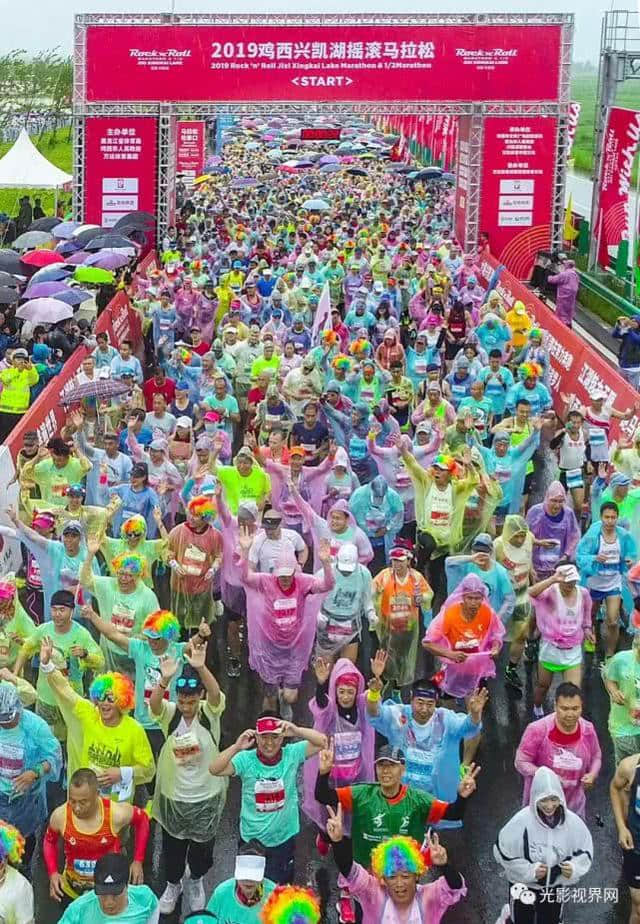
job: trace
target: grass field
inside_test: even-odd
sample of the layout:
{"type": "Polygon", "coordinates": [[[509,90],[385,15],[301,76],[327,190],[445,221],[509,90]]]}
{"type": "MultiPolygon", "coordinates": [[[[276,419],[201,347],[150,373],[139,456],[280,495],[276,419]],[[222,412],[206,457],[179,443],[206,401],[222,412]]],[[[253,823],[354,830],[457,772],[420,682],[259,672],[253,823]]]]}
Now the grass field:
{"type": "MultiPolygon", "coordinates": [[[[597,84],[597,73],[589,74],[580,73],[573,76],[571,86],[571,100],[581,102],[581,111],[572,153],[575,168],[587,172],[591,171],[593,163],[593,145],[597,84]]],[[[617,95],[616,104],[624,108],[640,109],[640,80],[630,80],[620,84],[617,95]]],[[[636,164],[633,174],[634,182],[637,168],[636,164]]]]}
{"type": "MultiPolygon", "coordinates": [[[[69,137],[69,131],[67,127],[57,130],[56,140],[52,142],[52,133],[44,133],[41,142],[35,136],[31,139],[45,157],[62,170],[68,173],[72,173],[72,149],[69,137]]],[[[0,189],[0,211],[8,213],[12,217],[16,217],[18,210],[18,201],[20,197],[27,194],[31,196],[32,202],[34,196],[40,196],[46,215],[52,215],[54,211],[54,190],[41,190],[32,188],[18,189],[0,189]]],[[[0,157],[4,155],[14,142],[0,143],[0,157]]],[[[71,194],[63,193],[64,198],[67,202],[71,194]]]]}

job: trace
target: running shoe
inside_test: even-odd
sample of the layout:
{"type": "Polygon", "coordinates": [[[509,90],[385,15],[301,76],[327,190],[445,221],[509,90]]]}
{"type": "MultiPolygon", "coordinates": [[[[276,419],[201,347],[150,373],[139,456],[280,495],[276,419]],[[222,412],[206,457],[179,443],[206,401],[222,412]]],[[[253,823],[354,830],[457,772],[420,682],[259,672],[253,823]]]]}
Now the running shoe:
{"type": "Polygon", "coordinates": [[[179,898],[182,892],[182,882],[172,883],[168,882],[163,893],[160,898],[158,908],[161,915],[168,915],[173,913],[177,904],[179,898]]]}

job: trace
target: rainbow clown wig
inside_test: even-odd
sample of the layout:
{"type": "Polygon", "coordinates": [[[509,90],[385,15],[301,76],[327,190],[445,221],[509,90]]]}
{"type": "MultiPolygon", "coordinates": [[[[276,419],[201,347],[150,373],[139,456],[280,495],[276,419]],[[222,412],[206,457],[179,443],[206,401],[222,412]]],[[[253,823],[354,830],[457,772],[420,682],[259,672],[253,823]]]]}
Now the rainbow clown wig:
{"type": "Polygon", "coordinates": [[[215,519],[216,515],[216,507],[212,498],[203,494],[195,497],[190,500],[187,506],[188,513],[195,517],[201,517],[209,521],[215,519]]]}
{"type": "Polygon", "coordinates": [[[377,878],[391,877],[399,873],[411,873],[419,877],[425,872],[425,861],[421,851],[420,846],[416,840],[410,837],[398,835],[390,838],[381,843],[371,852],[371,870],[377,878]]]}
{"type": "Polygon", "coordinates": [[[93,703],[103,702],[109,696],[113,698],[114,705],[123,713],[133,709],[135,701],[134,686],[130,678],[120,672],[107,672],[96,676],[89,689],[89,697],[93,703]]]}
{"type": "Polygon", "coordinates": [[[524,362],[518,368],[518,373],[520,380],[524,381],[528,378],[539,378],[542,373],[541,367],[538,363],[532,362],[524,362]]]}
{"type": "Polygon", "coordinates": [[[331,329],[322,331],[321,337],[322,343],[326,345],[333,346],[338,343],[338,335],[331,329]]]}
{"type": "Polygon", "coordinates": [[[167,610],[157,610],[146,617],[142,625],[141,631],[143,635],[156,639],[163,639],[167,641],[174,641],[179,637],[180,631],[180,625],[178,620],[173,613],[167,610]]]}
{"type": "Polygon", "coordinates": [[[122,552],[113,559],[111,563],[111,569],[116,575],[123,572],[142,578],[146,577],[146,561],[144,557],[134,552],[122,552]]]}
{"type": "Polygon", "coordinates": [[[318,898],[311,890],[293,885],[282,885],[276,887],[266,902],[260,916],[262,924],[317,924],[320,920],[320,904],[318,898]]]}
{"type": "Polygon", "coordinates": [[[131,516],[123,521],[120,532],[121,538],[126,540],[138,536],[145,536],[147,528],[146,525],[146,521],[144,517],[136,514],[131,516]]]}
{"type": "Polygon", "coordinates": [[[370,342],[363,338],[358,338],[351,343],[349,349],[350,353],[355,356],[363,354],[369,355],[371,352],[371,346],[370,342]]]}
{"type": "Polygon", "coordinates": [[[450,455],[441,453],[435,457],[432,463],[432,467],[449,471],[452,475],[456,475],[458,471],[458,464],[454,458],[450,455]]]}
{"type": "Polygon", "coordinates": [[[352,362],[350,358],[344,354],[337,354],[331,362],[332,367],[336,370],[341,370],[347,373],[351,370],[352,362]]]}
{"type": "Polygon", "coordinates": [[[188,365],[192,362],[193,352],[185,348],[179,348],[177,351],[178,356],[178,360],[182,362],[184,365],[188,365]]]}
{"type": "Polygon", "coordinates": [[[25,849],[25,840],[23,836],[17,828],[3,821],[0,821],[0,863],[4,863],[8,862],[14,865],[19,865],[25,849]]]}

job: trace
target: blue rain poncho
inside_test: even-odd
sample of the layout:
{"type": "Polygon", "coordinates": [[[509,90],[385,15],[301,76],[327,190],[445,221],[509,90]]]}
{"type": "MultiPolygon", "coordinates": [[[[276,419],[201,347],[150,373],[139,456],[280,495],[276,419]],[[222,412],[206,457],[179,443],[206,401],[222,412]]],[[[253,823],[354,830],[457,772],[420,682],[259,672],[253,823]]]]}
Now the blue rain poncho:
{"type": "Polygon", "coordinates": [[[385,550],[385,557],[387,557],[404,522],[404,506],[401,496],[394,489],[390,487],[382,476],[378,475],[370,483],[359,488],[353,493],[349,505],[358,525],[366,533],[373,547],[384,544],[385,550]],[[383,536],[378,536],[377,532],[382,528],[386,530],[383,536]]]}
{"type": "Polygon", "coordinates": [[[497,431],[493,438],[493,445],[491,449],[484,447],[480,448],[487,473],[499,482],[503,495],[498,507],[501,512],[514,514],[519,511],[521,504],[527,465],[540,444],[540,431],[534,430],[531,435],[517,446],[510,446],[504,456],[498,456],[494,448],[498,442],[509,439],[509,434],[504,431],[497,431]]]}

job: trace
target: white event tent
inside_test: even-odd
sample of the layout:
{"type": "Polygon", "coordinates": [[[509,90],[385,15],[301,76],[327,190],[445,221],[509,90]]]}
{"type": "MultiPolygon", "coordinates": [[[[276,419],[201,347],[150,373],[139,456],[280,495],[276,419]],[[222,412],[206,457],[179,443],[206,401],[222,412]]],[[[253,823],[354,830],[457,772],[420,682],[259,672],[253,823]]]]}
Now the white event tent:
{"type": "Polygon", "coordinates": [[[0,160],[0,188],[25,187],[33,187],[43,189],[56,189],[72,181],[72,175],[66,173],[47,160],[38,150],[32,142],[26,130],[22,129],[18,137],[12,146],[0,160]]]}

